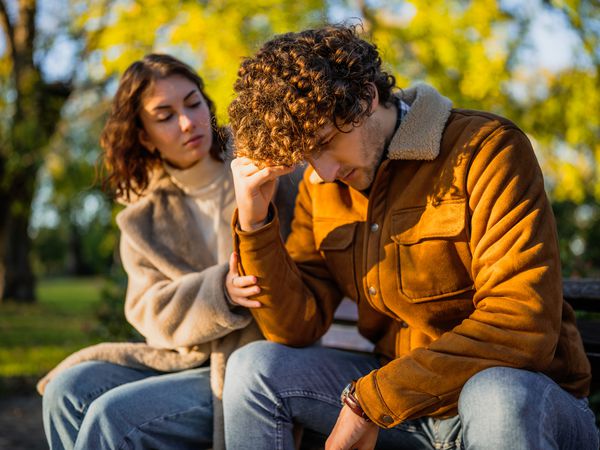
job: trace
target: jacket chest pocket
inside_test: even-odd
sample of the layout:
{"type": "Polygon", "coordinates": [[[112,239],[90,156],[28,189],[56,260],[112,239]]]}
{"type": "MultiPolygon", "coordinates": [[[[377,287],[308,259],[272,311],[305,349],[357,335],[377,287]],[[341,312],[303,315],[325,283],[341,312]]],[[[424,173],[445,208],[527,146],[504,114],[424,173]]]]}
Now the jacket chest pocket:
{"type": "Polygon", "coordinates": [[[314,218],[313,230],[316,246],[323,258],[332,276],[343,290],[345,294],[352,298],[356,298],[357,295],[354,277],[355,277],[354,245],[356,233],[357,223],[355,222],[348,223],[333,219],[322,219],[314,218]]]}
{"type": "Polygon", "coordinates": [[[402,294],[410,301],[416,303],[448,297],[471,290],[474,284],[470,273],[471,256],[466,234],[466,202],[461,200],[394,212],[391,218],[391,238],[393,242],[398,286],[402,294]]]}

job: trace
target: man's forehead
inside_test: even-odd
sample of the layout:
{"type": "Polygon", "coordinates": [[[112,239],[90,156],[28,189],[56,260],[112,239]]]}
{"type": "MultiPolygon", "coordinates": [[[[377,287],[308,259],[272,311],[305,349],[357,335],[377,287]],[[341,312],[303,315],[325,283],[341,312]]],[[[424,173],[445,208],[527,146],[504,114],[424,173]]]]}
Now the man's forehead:
{"type": "Polygon", "coordinates": [[[331,122],[329,122],[316,132],[318,142],[325,142],[329,141],[332,137],[338,133],[342,132],[346,133],[351,131],[354,127],[350,124],[347,124],[337,127],[331,122]]]}
{"type": "Polygon", "coordinates": [[[338,131],[336,127],[332,124],[334,123],[329,122],[320,129],[318,130],[317,135],[318,139],[320,142],[325,141],[330,137],[336,132],[338,131]]]}

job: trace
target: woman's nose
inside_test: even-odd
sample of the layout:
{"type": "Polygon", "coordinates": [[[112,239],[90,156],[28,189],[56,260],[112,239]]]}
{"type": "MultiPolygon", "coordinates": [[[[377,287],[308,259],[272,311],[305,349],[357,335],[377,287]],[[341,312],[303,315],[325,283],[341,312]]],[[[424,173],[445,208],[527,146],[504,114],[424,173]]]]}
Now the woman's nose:
{"type": "Polygon", "coordinates": [[[184,114],[180,114],[179,119],[179,121],[180,129],[184,132],[188,131],[194,128],[194,126],[193,122],[189,116],[190,115],[184,114]]]}

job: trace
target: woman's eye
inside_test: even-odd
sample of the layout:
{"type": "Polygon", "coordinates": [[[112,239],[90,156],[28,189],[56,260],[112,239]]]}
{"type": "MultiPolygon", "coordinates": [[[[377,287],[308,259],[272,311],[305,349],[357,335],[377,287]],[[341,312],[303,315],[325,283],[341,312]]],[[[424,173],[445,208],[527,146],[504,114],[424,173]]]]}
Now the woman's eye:
{"type": "Polygon", "coordinates": [[[173,115],[171,114],[165,114],[167,115],[162,115],[157,117],[158,122],[164,122],[169,120],[173,115]]]}
{"type": "Polygon", "coordinates": [[[202,103],[202,101],[198,101],[196,102],[195,102],[189,105],[189,107],[194,108],[195,108],[199,107],[202,103]]]}

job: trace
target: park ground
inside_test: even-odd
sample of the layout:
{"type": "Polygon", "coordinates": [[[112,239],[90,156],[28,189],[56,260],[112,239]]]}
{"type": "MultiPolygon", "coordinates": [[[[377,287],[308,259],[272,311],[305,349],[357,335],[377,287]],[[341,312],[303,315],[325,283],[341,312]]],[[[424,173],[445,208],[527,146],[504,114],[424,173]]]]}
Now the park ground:
{"type": "MultiPolygon", "coordinates": [[[[22,304],[6,303],[0,304],[0,450],[43,450],[48,448],[43,434],[41,398],[35,390],[35,382],[65,357],[74,351],[102,340],[98,331],[98,310],[102,293],[103,281],[97,278],[59,278],[43,280],[38,285],[38,301],[33,304],[22,304]]],[[[592,394],[592,402],[600,417],[600,391],[592,394]]]]}
{"type": "Polygon", "coordinates": [[[42,450],[48,448],[43,435],[41,398],[35,390],[35,383],[40,377],[73,351],[97,341],[93,332],[96,325],[95,311],[99,304],[102,281],[96,278],[60,279],[41,280],[38,287],[38,301],[34,304],[16,304],[8,302],[0,305],[0,450],[42,450]]]}

